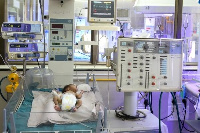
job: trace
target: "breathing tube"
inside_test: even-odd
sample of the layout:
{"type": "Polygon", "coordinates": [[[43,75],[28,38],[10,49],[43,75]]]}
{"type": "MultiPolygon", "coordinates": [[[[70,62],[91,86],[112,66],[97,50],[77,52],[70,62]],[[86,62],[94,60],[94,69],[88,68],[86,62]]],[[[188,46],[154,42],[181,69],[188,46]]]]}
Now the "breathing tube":
{"type": "Polygon", "coordinates": [[[4,100],[5,101],[7,102],[7,100],[3,95],[1,91],[1,85],[4,79],[9,78],[6,76],[4,77],[0,80],[0,94],[1,96],[4,100]]]}

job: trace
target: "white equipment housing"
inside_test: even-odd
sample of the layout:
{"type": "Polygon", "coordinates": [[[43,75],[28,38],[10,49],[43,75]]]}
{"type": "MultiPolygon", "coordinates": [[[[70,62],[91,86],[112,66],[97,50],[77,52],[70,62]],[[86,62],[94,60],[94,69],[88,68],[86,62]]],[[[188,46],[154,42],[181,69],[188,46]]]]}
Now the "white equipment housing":
{"type": "Polygon", "coordinates": [[[43,38],[43,24],[40,22],[4,22],[2,25],[1,31],[3,40],[4,39],[25,40],[29,39],[27,40],[42,40],[43,38]]]}
{"type": "Polygon", "coordinates": [[[43,57],[44,53],[43,52],[43,46],[41,49],[41,45],[43,45],[43,43],[25,42],[10,42],[12,43],[8,43],[7,47],[8,51],[8,59],[15,60],[30,59],[39,58],[43,57]]]}
{"type": "Polygon", "coordinates": [[[118,38],[118,46],[114,53],[114,57],[112,65],[115,74],[117,79],[117,90],[120,91],[126,92],[143,91],[147,92],[158,91],[169,92],[180,91],[182,86],[182,40],[174,39],[145,39],[123,38],[118,38]]]}
{"type": "Polygon", "coordinates": [[[73,59],[74,45],[73,47],[74,39],[74,0],[49,0],[49,23],[50,21],[49,28],[49,59],[48,68],[52,70],[54,74],[55,82],[56,86],[63,87],[68,84],[72,84],[73,82],[74,63],[73,59]]]}

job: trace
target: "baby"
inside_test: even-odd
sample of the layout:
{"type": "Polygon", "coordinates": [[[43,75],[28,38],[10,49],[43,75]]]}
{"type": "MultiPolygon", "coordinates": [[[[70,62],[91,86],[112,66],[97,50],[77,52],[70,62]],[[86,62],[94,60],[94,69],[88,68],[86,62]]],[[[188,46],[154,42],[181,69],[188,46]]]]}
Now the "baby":
{"type": "Polygon", "coordinates": [[[55,104],[54,109],[55,107],[55,110],[59,111],[63,110],[75,112],[82,104],[82,101],[80,100],[82,96],[83,92],[82,90],[78,95],[77,92],[78,90],[76,86],[72,84],[69,84],[64,87],[62,91],[62,95],[61,96],[57,95],[54,95],[54,96],[53,100],[55,104]]]}

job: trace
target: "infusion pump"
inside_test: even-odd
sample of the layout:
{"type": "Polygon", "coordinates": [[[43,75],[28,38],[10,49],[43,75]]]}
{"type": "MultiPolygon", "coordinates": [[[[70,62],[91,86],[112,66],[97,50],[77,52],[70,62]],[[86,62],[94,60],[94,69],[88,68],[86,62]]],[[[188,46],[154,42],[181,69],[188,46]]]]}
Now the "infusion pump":
{"type": "Polygon", "coordinates": [[[112,65],[113,70],[116,76],[117,82],[117,90],[125,92],[142,91],[150,92],[154,91],[173,92],[181,90],[182,82],[182,40],[174,39],[145,39],[123,38],[118,38],[118,45],[114,53],[112,65]]]}

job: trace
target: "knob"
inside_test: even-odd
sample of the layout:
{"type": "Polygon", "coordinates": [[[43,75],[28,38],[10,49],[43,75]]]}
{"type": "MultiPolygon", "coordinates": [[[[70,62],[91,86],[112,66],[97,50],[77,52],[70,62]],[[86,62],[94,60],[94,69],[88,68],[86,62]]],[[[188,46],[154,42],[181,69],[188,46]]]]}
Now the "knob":
{"type": "Polygon", "coordinates": [[[129,49],[128,48],[128,52],[131,52],[133,50],[129,49]]]}
{"type": "Polygon", "coordinates": [[[155,79],[157,77],[153,76],[152,75],[152,79],[155,79]]]}
{"type": "Polygon", "coordinates": [[[132,76],[127,76],[128,79],[132,78],[130,77],[132,76]]]}
{"type": "Polygon", "coordinates": [[[146,44],[143,48],[145,49],[143,50],[148,50],[149,48],[148,44],[147,46],[146,44]]]}
{"type": "Polygon", "coordinates": [[[70,55],[68,56],[72,56],[72,52],[67,53],[70,55]]]}
{"type": "Polygon", "coordinates": [[[141,83],[140,81],[140,85],[143,85],[142,81],[141,83]]]}
{"type": "Polygon", "coordinates": [[[155,55],[154,57],[153,55],[153,59],[156,59],[155,55]]]}
{"type": "Polygon", "coordinates": [[[143,72],[143,69],[140,69],[140,72],[143,72]]]}
{"type": "Polygon", "coordinates": [[[132,63],[128,63],[129,67],[131,64],[132,63]]]}
{"type": "Polygon", "coordinates": [[[140,59],[144,59],[144,56],[140,56],[140,59]]]}
{"type": "Polygon", "coordinates": [[[140,76],[140,79],[143,79],[143,76],[140,76]]]}
{"type": "Polygon", "coordinates": [[[167,76],[164,76],[164,79],[167,79],[167,76]]]}
{"type": "Polygon", "coordinates": [[[155,82],[152,82],[152,85],[155,85],[155,82]]]}
{"type": "Polygon", "coordinates": [[[131,72],[131,69],[128,69],[128,72],[131,72]]]}
{"type": "Polygon", "coordinates": [[[130,82],[128,82],[127,85],[130,85],[130,82]]]}

